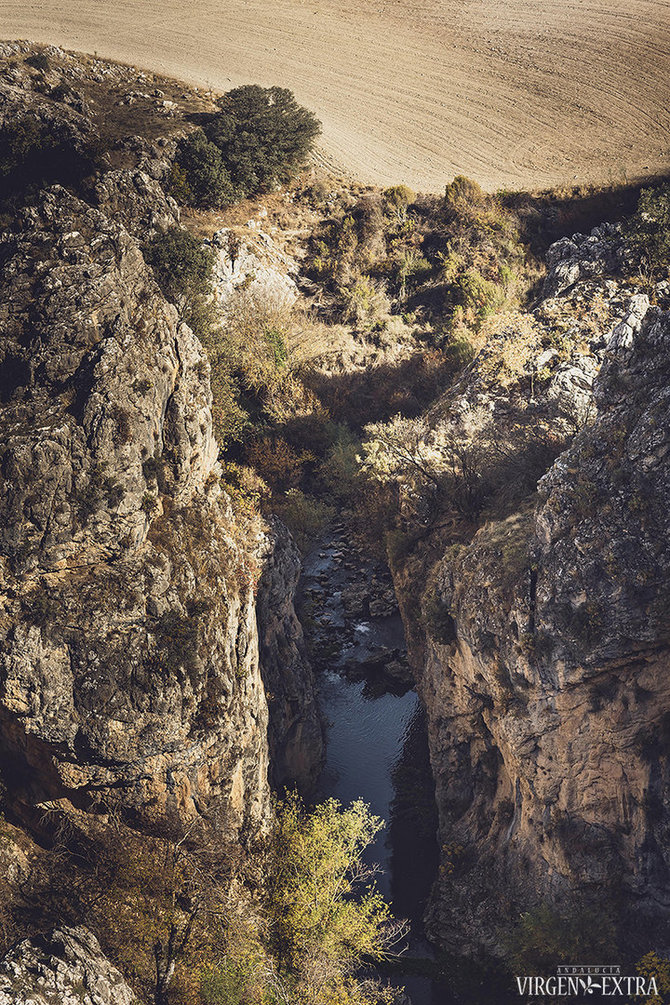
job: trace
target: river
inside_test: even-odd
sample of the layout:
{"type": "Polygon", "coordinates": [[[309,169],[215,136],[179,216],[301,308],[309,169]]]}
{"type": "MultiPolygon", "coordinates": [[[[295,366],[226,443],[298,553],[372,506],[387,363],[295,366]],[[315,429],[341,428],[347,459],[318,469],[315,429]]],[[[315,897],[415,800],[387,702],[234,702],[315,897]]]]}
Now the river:
{"type": "Polygon", "coordinates": [[[438,862],[434,798],[423,715],[407,666],[402,622],[394,600],[390,578],[384,565],[352,547],[344,527],[338,527],[306,558],[298,596],[298,606],[317,676],[322,712],[327,724],[327,755],[316,798],[335,797],[346,805],[361,797],[386,824],[366,854],[367,862],[381,867],[376,882],[398,917],[408,918],[411,927],[403,957],[409,963],[388,974],[393,984],[404,987],[413,1005],[450,1005],[454,1000],[444,980],[402,971],[429,969],[434,955],[423,935],[422,916],[438,862]]]}

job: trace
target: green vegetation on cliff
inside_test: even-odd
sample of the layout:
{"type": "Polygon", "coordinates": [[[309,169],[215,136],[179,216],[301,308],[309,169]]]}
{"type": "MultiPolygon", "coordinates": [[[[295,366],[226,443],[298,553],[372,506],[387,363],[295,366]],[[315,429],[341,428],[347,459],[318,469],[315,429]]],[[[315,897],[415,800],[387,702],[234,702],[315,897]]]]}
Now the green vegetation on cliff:
{"type": "Polygon", "coordinates": [[[308,811],[296,796],[278,803],[270,834],[246,850],[197,825],[177,837],[144,837],[113,821],[93,839],[65,823],[51,849],[39,852],[19,889],[0,887],[0,918],[4,948],[35,928],[58,924],[84,924],[95,932],[108,956],[122,971],[146,1005],[376,1005],[392,1002],[392,992],[364,974],[367,964],[385,957],[404,932],[375,888],[373,871],[364,865],[361,857],[383,823],[360,801],[346,808],[331,799],[308,811]]]}

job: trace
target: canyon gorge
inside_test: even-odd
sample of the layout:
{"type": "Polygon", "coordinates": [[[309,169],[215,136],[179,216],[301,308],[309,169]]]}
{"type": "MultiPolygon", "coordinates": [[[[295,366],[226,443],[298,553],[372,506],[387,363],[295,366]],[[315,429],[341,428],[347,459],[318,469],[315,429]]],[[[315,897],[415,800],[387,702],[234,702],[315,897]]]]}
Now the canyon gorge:
{"type": "MultiPolygon", "coordinates": [[[[642,276],[623,221],[633,213],[640,186],[585,209],[583,234],[563,202],[520,205],[524,234],[545,228],[527,255],[528,290],[473,321],[466,313],[493,289],[484,275],[491,231],[521,261],[510,213],[475,187],[448,188],[445,203],[309,175],[302,188],[277,188],[219,216],[179,204],[176,181],[180,141],[214,106],[205,93],[116,64],[25,43],[0,43],[0,132],[23,122],[26,150],[38,135],[49,169],[24,188],[19,164],[0,212],[0,423],[0,762],[3,892],[9,904],[59,835],[90,848],[111,832],[141,840],[217,835],[249,857],[273,828],[277,795],[296,786],[306,800],[355,797],[356,775],[377,772],[370,796],[392,820],[385,856],[386,895],[400,904],[404,811],[429,870],[417,883],[412,938],[434,968],[428,980],[398,979],[397,1003],[446,1002],[449,983],[434,954],[502,961],[507,950],[500,924],[541,908],[569,917],[593,910],[621,928],[631,959],[670,948],[662,930],[670,912],[670,747],[669,614],[670,284],[660,275],[642,276]],[[292,371],[255,396],[250,376],[234,404],[247,409],[238,441],[221,432],[232,365],[202,336],[189,309],[161,285],[156,249],[162,235],[184,230],[215,256],[210,300],[252,343],[236,311],[264,312],[264,365],[292,371]],[[374,262],[386,240],[404,241],[417,219],[394,296],[391,282],[323,278],[329,254],[341,266],[348,252],[339,234],[357,234],[359,259],[374,262]],[[468,197],[476,208],[482,277],[465,268],[466,242],[437,245],[468,197]],[[471,301],[435,303],[458,270],[462,290],[476,288],[471,301]],[[294,342],[276,334],[288,311],[299,329],[294,342]],[[460,320],[444,335],[445,303],[460,320]]],[[[106,958],[105,934],[83,918],[41,919],[10,946],[0,965],[0,1004],[131,1005],[140,999],[120,960],[106,958]]]]}

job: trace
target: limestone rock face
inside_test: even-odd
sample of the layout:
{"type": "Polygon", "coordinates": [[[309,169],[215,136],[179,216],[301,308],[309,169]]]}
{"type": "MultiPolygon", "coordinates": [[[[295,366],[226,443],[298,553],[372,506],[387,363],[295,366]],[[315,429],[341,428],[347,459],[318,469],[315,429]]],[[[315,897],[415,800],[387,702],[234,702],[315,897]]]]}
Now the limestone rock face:
{"type": "Polygon", "coordinates": [[[242,232],[239,228],[219,230],[215,233],[211,242],[214,253],[214,275],[216,299],[224,309],[236,295],[243,294],[257,304],[260,309],[280,311],[291,307],[298,298],[298,289],[292,274],[297,271],[296,262],[280,250],[269,235],[262,231],[248,228],[242,232]]]}
{"type": "MultiPolygon", "coordinates": [[[[268,706],[259,663],[258,598],[264,675],[272,694],[273,781],[310,785],[320,764],[322,740],[311,675],[292,602],[300,564],[288,531],[236,513],[220,486],[218,447],[213,434],[209,364],[200,343],[159,291],[141,250],[156,232],[179,224],[179,208],[163,187],[187,113],[173,108],[139,71],[47,48],[37,71],[29,43],[2,43],[0,47],[0,126],[16,124],[48,149],[29,189],[2,216],[0,241],[0,777],[13,817],[38,830],[46,812],[65,811],[83,825],[112,811],[144,831],[183,826],[196,817],[220,829],[226,838],[253,837],[268,819],[268,706]],[[147,135],[130,134],[140,123],[147,135]]],[[[228,231],[215,236],[221,301],[241,287],[265,308],[284,309],[297,297],[293,263],[265,234],[249,226],[239,241],[228,231]]],[[[194,91],[183,94],[190,112],[205,105],[194,91]]]]}
{"type": "Polygon", "coordinates": [[[309,793],[316,783],[324,755],[324,730],[318,707],[313,675],[306,654],[302,627],[296,615],[293,603],[301,568],[300,555],[287,529],[278,519],[271,525],[271,533],[258,592],[257,611],[259,630],[261,671],[269,704],[269,741],[272,782],[279,788],[296,784],[301,791],[309,793]]]}
{"type": "Polygon", "coordinates": [[[668,501],[670,497],[670,317],[636,295],[610,335],[591,392],[597,412],[539,482],[539,497],[509,516],[485,523],[471,538],[451,547],[437,568],[437,595],[445,631],[428,636],[419,686],[428,713],[431,756],[436,779],[443,859],[430,917],[433,934],[448,944],[458,929],[464,939],[487,936],[495,947],[497,922],[542,901],[568,910],[575,892],[615,902],[640,921],[634,928],[644,943],[645,925],[670,914],[670,857],[666,838],[670,821],[670,678],[670,637],[668,501]]]}
{"type": "Polygon", "coordinates": [[[44,194],[38,205],[24,211],[15,231],[3,235],[3,418],[9,435],[4,444],[2,462],[5,484],[0,504],[2,544],[21,569],[45,569],[73,554],[81,544],[119,549],[124,534],[136,545],[146,537],[150,521],[140,504],[150,485],[142,465],[159,450],[174,500],[180,503],[203,489],[215,463],[217,451],[208,410],[207,363],[199,343],[159,293],[136,245],[124,229],[62,189],[55,187],[44,194]],[[32,421],[43,423],[39,429],[30,429],[32,421]]]}
{"type": "Polygon", "coordinates": [[[548,298],[560,295],[580,280],[612,272],[622,260],[624,253],[621,246],[620,227],[612,224],[603,224],[594,228],[589,235],[576,234],[569,238],[563,238],[552,245],[546,253],[546,259],[549,270],[544,283],[544,296],[548,298]]]}
{"type": "Polygon", "coordinates": [[[167,197],[158,181],[147,172],[153,166],[149,159],[142,167],[134,170],[119,170],[106,172],[94,187],[94,204],[111,219],[115,219],[121,222],[131,234],[146,240],[159,230],[165,230],[179,222],[179,211],[176,203],[171,197],[167,197]]]}
{"type": "MultiPolygon", "coordinates": [[[[199,342],[162,297],[135,241],[121,223],[56,185],[39,194],[0,236],[1,285],[0,488],[0,720],[4,782],[15,811],[30,821],[44,804],[101,813],[113,808],[138,825],[151,827],[201,816],[219,821],[231,832],[261,827],[267,804],[267,707],[259,670],[254,589],[259,533],[238,523],[219,487],[216,443],[212,431],[208,363],[199,342]]],[[[147,183],[148,217],[154,211],[153,186],[147,183]]],[[[126,181],[142,199],[136,176],[126,181]]]]}
{"type": "Polygon", "coordinates": [[[96,938],[84,927],[68,927],[64,926],[20,942],[0,960],[0,1005],[66,1005],[140,1005],[138,1000],[117,969],[112,966],[103,954],[96,938]]]}

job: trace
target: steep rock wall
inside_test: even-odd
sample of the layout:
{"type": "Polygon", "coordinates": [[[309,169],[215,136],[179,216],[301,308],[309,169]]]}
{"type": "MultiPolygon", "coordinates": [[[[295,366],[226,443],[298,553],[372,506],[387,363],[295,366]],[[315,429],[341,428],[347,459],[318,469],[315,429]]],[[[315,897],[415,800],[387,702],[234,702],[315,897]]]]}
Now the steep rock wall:
{"type": "Polygon", "coordinates": [[[112,966],[104,956],[96,938],[82,926],[64,927],[24,940],[6,954],[0,962],[0,1005],[51,1005],[56,1001],[61,1005],[139,1005],[139,1001],[116,968],[112,966]]]}
{"type": "MultiPolygon", "coordinates": [[[[209,364],[199,342],[159,291],[140,249],[149,237],[179,222],[179,208],[161,187],[175,152],[174,128],[165,136],[151,97],[145,94],[144,120],[154,140],[124,134],[101,154],[100,130],[109,138],[101,106],[114,100],[114,81],[133,72],[57,52],[58,63],[80,90],[63,83],[57,72],[36,73],[28,61],[13,60],[0,78],[0,125],[47,146],[33,186],[22,192],[20,177],[12,177],[16,192],[1,220],[0,255],[0,773],[9,813],[35,827],[53,809],[103,814],[112,809],[142,829],[182,826],[196,815],[224,828],[227,836],[254,834],[268,819],[268,704],[259,662],[260,633],[265,681],[271,691],[272,782],[310,787],[319,768],[323,741],[312,680],[292,602],[301,563],[287,530],[235,512],[220,486],[218,451],[212,429],[209,364]],[[48,183],[54,174],[66,176],[70,189],[48,183]]],[[[109,111],[120,133],[123,114],[118,99],[109,111]]],[[[6,45],[7,55],[26,56],[29,46],[6,45]]]]}
{"type": "Polygon", "coordinates": [[[301,568],[300,555],[286,527],[276,519],[271,526],[272,535],[259,584],[257,608],[259,631],[261,669],[269,707],[268,737],[270,754],[271,781],[277,789],[295,785],[306,795],[314,789],[324,758],[324,727],[319,710],[313,673],[307,657],[302,627],[294,609],[294,599],[301,568]]]}
{"type": "Polygon", "coordinates": [[[237,521],[219,488],[216,445],[212,432],[207,360],[197,340],[159,293],[137,244],[122,225],[56,185],[23,210],[2,237],[2,339],[0,531],[2,613],[0,661],[0,720],[2,724],[2,776],[15,810],[30,818],[45,802],[101,812],[114,807],[143,827],[199,815],[220,817],[233,832],[260,826],[267,808],[267,707],[259,671],[254,590],[259,533],[237,521]]]}
{"type": "Polygon", "coordinates": [[[593,391],[598,415],[539,482],[540,504],[480,529],[469,544],[453,550],[438,569],[439,598],[453,624],[453,642],[429,640],[419,688],[429,713],[430,740],[440,814],[443,864],[431,916],[433,932],[450,942],[457,923],[463,936],[486,933],[495,945],[498,920],[541,902],[567,906],[574,893],[603,899],[652,923],[670,910],[670,873],[666,838],[670,821],[670,718],[668,573],[670,569],[667,504],[670,494],[667,454],[670,449],[670,317],[638,300],[625,321],[614,329],[593,391]]]}

